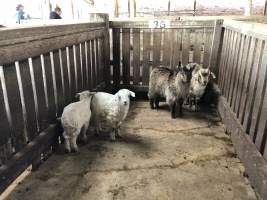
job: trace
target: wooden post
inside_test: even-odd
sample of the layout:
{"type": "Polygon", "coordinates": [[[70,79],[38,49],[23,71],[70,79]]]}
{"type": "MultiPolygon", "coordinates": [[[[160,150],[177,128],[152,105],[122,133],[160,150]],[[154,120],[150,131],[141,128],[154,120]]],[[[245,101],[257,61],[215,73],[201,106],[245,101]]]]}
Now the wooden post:
{"type": "Polygon", "coordinates": [[[265,0],[265,2],[264,13],[263,13],[266,17],[267,13],[267,0],[265,0]]]}
{"type": "Polygon", "coordinates": [[[222,45],[222,40],[223,36],[222,27],[223,20],[217,20],[215,21],[214,30],[212,44],[210,58],[209,62],[209,66],[214,73],[218,76],[219,64],[220,53],[222,45]]]}
{"type": "Polygon", "coordinates": [[[114,17],[119,17],[119,5],[118,0],[114,0],[114,17]]]}
{"type": "Polygon", "coordinates": [[[246,16],[251,16],[252,14],[252,0],[247,0],[246,2],[244,14],[246,16]]]}
{"type": "Polygon", "coordinates": [[[135,0],[128,0],[128,17],[130,18],[134,18],[135,14],[135,0]]]}
{"type": "Polygon", "coordinates": [[[170,0],[168,2],[168,17],[170,14],[170,3],[171,5],[170,0]]]}
{"type": "Polygon", "coordinates": [[[196,14],[196,0],[194,0],[193,11],[193,16],[197,15],[196,14]]]}

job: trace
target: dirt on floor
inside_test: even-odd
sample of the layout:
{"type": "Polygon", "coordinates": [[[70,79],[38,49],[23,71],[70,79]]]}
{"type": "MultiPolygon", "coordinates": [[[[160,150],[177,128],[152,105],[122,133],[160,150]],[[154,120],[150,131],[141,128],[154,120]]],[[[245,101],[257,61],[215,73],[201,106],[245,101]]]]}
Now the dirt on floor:
{"type": "Polygon", "coordinates": [[[24,180],[18,186],[6,199],[13,200],[90,200],[104,200],[108,199],[127,200],[229,200],[253,200],[257,199],[256,195],[248,181],[244,176],[244,167],[237,157],[231,141],[225,131],[216,112],[207,110],[196,113],[186,111],[183,118],[171,119],[170,114],[167,107],[163,105],[160,110],[151,110],[148,106],[148,102],[133,102],[128,117],[121,130],[122,137],[115,142],[110,142],[107,135],[91,137],[87,145],[80,146],[80,153],[65,154],[60,150],[49,158],[37,171],[33,172],[24,180]]]}

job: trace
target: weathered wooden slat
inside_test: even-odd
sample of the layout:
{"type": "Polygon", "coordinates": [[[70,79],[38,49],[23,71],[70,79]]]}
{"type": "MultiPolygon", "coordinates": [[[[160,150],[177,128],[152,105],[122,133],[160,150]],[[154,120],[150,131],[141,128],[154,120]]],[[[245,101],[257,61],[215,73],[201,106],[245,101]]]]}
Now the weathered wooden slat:
{"type": "Polygon", "coordinates": [[[204,36],[205,40],[204,45],[204,51],[203,66],[205,67],[209,67],[211,57],[212,43],[213,29],[206,29],[208,28],[204,29],[204,36]]]}
{"type": "Polygon", "coordinates": [[[123,84],[129,84],[130,78],[130,29],[122,29],[122,56],[123,72],[122,77],[123,75],[123,84]]]}
{"type": "Polygon", "coordinates": [[[243,124],[244,119],[245,109],[247,102],[247,98],[248,98],[247,94],[248,90],[248,87],[250,83],[251,74],[252,72],[252,68],[253,60],[255,52],[255,42],[256,42],[254,38],[252,38],[251,44],[249,52],[248,57],[246,64],[246,69],[244,81],[243,86],[243,88],[241,96],[240,110],[239,119],[241,120],[241,124],[243,124]]]}
{"type": "Polygon", "coordinates": [[[149,62],[150,58],[150,52],[151,48],[150,44],[151,38],[151,33],[150,29],[144,29],[143,32],[143,62],[142,81],[142,85],[148,85],[149,79],[149,71],[150,66],[149,62]]]}
{"type": "MultiPolygon", "coordinates": [[[[259,73],[259,67],[261,63],[261,54],[263,50],[262,45],[262,41],[256,40],[255,50],[253,57],[254,57],[252,65],[252,70],[250,80],[250,84],[248,85],[247,100],[244,117],[243,124],[244,129],[249,135],[249,129],[251,121],[252,110],[254,102],[256,91],[257,77],[259,76],[258,71],[259,73]]],[[[253,140],[253,136],[251,135],[250,135],[252,140],[253,140]]]]}
{"type": "Polygon", "coordinates": [[[59,110],[58,107],[59,107],[58,102],[58,95],[56,78],[55,69],[54,56],[53,52],[48,53],[50,54],[51,69],[52,75],[53,90],[54,94],[55,102],[55,106],[56,118],[58,115],[59,110]]]}
{"type": "Polygon", "coordinates": [[[223,40],[222,40],[224,32],[223,33],[222,26],[223,20],[220,19],[215,21],[215,25],[213,33],[212,42],[211,56],[210,57],[209,65],[212,71],[218,76],[219,64],[219,58],[222,44],[223,40]]]}
{"type": "Polygon", "coordinates": [[[140,29],[133,29],[133,84],[139,84],[140,80],[140,29]]]}
{"type": "MultiPolygon", "coordinates": [[[[106,53],[104,47],[105,49],[105,41],[104,39],[100,39],[99,48],[101,53],[100,54],[99,60],[100,62],[100,75],[101,75],[100,79],[101,83],[104,82],[106,83],[106,85],[110,84],[110,68],[109,64],[106,63],[105,59],[106,53]],[[109,70],[109,72],[108,73],[104,70],[109,70]],[[107,64],[109,67],[108,69],[106,66],[107,64]],[[108,82],[105,80],[108,79],[108,82]]],[[[110,60],[110,56],[108,59],[110,60]]]]}
{"type": "Polygon", "coordinates": [[[173,30],[172,39],[172,58],[171,62],[172,68],[175,68],[179,63],[180,60],[181,62],[180,55],[181,51],[182,35],[182,31],[179,29],[175,30],[173,30]]]}
{"type": "MultiPolygon", "coordinates": [[[[161,45],[162,33],[162,29],[154,29],[153,32],[153,63],[152,68],[156,67],[160,65],[160,59],[161,45]]],[[[169,41],[169,38],[168,39],[169,41]]]]}
{"type": "Polygon", "coordinates": [[[55,79],[55,83],[56,83],[54,87],[56,87],[57,105],[57,116],[61,116],[61,114],[65,105],[65,99],[63,93],[62,76],[63,70],[61,73],[60,58],[59,51],[54,51],[53,54],[54,65],[55,79]]]}
{"type": "Polygon", "coordinates": [[[47,89],[48,107],[48,117],[50,121],[56,117],[56,105],[54,93],[54,87],[53,83],[52,68],[51,64],[50,55],[48,54],[44,54],[44,63],[45,71],[46,81],[47,89]]]}
{"type": "Polygon", "coordinates": [[[92,61],[91,46],[91,42],[89,41],[87,41],[85,47],[86,45],[86,50],[87,54],[86,52],[87,58],[88,70],[87,74],[88,72],[87,76],[88,74],[88,87],[91,91],[92,87],[92,61]]]}
{"type": "Polygon", "coordinates": [[[234,38],[235,34],[232,30],[230,34],[229,45],[227,49],[228,51],[227,59],[226,57],[225,63],[224,66],[225,64],[224,70],[225,68],[223,83],[222,91],[225,96],[227,91],[226,89],[228,85],[228,79],[227,79],[229,75],[229,71],[230,67],[229,63],[231,59],[232,55],[233,48],[234,42],[234,38]]]}
{"type": "Polygon", "coordinates": [[[105,82],[106,86],[110,85],[111,81],[111,73],[110,62],[111,50],[110,37],[111,29],[109,27],[109,16],[107,15],[105,15],[105,19],[106,25],[105,29],[106,28],[103,40],[103,57],[104,61],[103,72],[104,70],[103,78],[105,82]]]}
{"type": "Polygon", "coordinates": [[[241,64],[243,59],[244,51],[245,40],[246,38],[242,33],[241,36],[241,43],[239,55],[237,63],[236,81],[235,79],[234,83],[234,86],[232,102],[232,107],[233,111],[235,111],[237,95],[238,87],[239,87],[238,83],[239,85],[241,66],[242,68],[241,64]]]}
{"type": "Polygon", "coordinates": [[[99,69],[98,54],[99,54],[98,43],[98,39],[95,39],[94,41],[95,55],[95,62],[94,60],[95,66],[95,71],[96,83],[95,81],[96,87],[99,83],[99,76],[98,72],[99,73],[98,69],[99,69]]]}
{"type": "Polygon", "coordinates": [[[103,37],[104,31],[105,30],[100,30],[102,31],[96,31],[87,33],[80,33],[78,38],[77,35],[64,36],[60,37],[52,38],[48,40],[37,40],[30,43],[24,43],[12,45],[4,46],[0,48],[0,64],[7,64],[13,62],[17,60],[21,60],[26,59],[30,57],[34,57],[44,53],[68,46],[70,46],[77,43],[83,42],[87,40],[92,39],[99,37],[103,37]]]}
{"type": "Polygon", "coordinates": [[[113,81],[114,85],[118,85],[120,82],[120,30],[119,28],[115,28],[114,30],[113,28],[113,81]]]}
{"type": "Polygon", "coordinates": [[[77,58],[78,68],[78,77],[80,78],[79,83],[80,81],[80,86],[79,90],[82,91],[84,90],[85,83],[84,85],[85,76],[83,75],[85,75],[84,71],[83,60],[82,45],[82,44],[81,42],[78,46],[77,44],[77,56],[78,60],[77,58]],[[80,76],[79,74],[80,71],[80,76]]]}
{"type": "Polygon", "coordinates": [[[9,102],[10,111],[13,124],[14,138],[12,138],[14,143],[15,151],[19,151],[26,143],[23,133],[23,131],[26,128],[24,124],[23,117],[22,108],[20,99],[20,95],[17,77],[16,74],[16,69],[14,64],[12,64],[4,66],[4,74],[6,85],[7,95],[9,102]]]}
{"type": "Polygon", "coordinates": [[[219,67],[219,74],[217,78],[219,87],[221,88],[223,87],[222,82],[224,77],[222,76],[224,76],[225,68],[224,64],[227,56],[228,54],[227,50],[226,52],[229,42],[228,44],[229,34],[229,30],[225,29],[224,34],[223,43],[223,47],[222,49],[220,62],[219,67]]]}
{"type": "MultiPolygon", "coordinates": [[[[266,143],[267,131],[267,88],[265,84],[265,88],[264,95],[262,98],[263,99],[262,106],[260,110],[260,114],[258,116],[258,121],[257,134],[255,138],[252,139],[255,139],[255,144],[258,149],[263,155],[266,160],[267,158],[267,153],[266,155],[267,149],[266,143]]],[[[255,136],[253,135],[251,134],[251,136],[255,136]]]]}
{"type": "Polygon", "coordinates": [[[194,37],[195,35],[194,51],[194,53],[193,62],[200,63],[201,63],[201,58],[202,48],[202,44],[204,43],[203,39],[204,29],[200,29],[196,30],[194,37]]]}
{"type": "Polygon", "coordinates": [[[241,65],[240,74],[238,78],[237,95],[237,97],[235,105],[234,110],[237,115],[237,117],[239,117],[240,105],[242,92],[245,74],[246,67],[246,63],[249,51],[251,41],[251,37],[246,37],[245,42],[243,54],[242,59],[241,65]]]}
{"type": "Polygon", "coordinates": [[[254,141],[257,134],[257,129],[259,121],[259,117],[262,111],[262,103],[263,99],[264,83],[266,83],[266,73],[267,55],[267,47],[266,42],[262,54],[262,61],[259,70],[259,75],[256,88],[256,93],[253,107],[252,114],[250,129],[250,131],[249,131],[254,141]]]}
{"type": "Polygon", "coordinates": [[[234,52],[232,56],[232,62],[230,64],[231,68],[230,77],[230,82],[228,90],[228,94],[227,98],[230,104],[228,105],[232,106],[232,99],[233,95],[234,83],[236,79],[237,62],[239,57],[240,47],[241,43],[240,45],[241,38],[240,34],[237,33],[237,37],[236,42],[234,49],[234,52]]]}
{"type": "Polygon", "coordinates": [[[227,132],[231,133],[231,139],[237,152],[238,156],[244,165],[249,178],[250,182],[263,199],[267,199],[267,165],[266,161],[258,151],[255,146],[250,139],[243,129],[243,128],[239,121],[236,117],[235,113],[233,113],[231,109],[227,104],[226,100],[222,97],[219,102],[218,110],[224,124],[225,124],[227,132]]]}
{"type": "MultiPolygon", "coordinates": [[[[13,134],[13,130],[12,132],[11,128],[13,125],[10,110],[9,101],[7,95],[6,87],[6,83],[3,70],[3,66],[0,66],[0,80],[1,84],[0,91],[0,109],[2,112],[2,114],[0,116],[0,128],[1,132],[0,137],[0,144],[1,146],[5,144],[6,144],[9,139],[14,137],[13,134]]],[[[0,157],[1,161],[3,161],[3,157],[0,157]]]]}
{"type": "Polygon", "coordinates": [[[172,31],[174,30],[168,29],[164,29],[164,38],[163,43],[164,41],[163,46],[163,59],[162,61],[163,65],[170,68],[171,54],[172,51],[171,46],[171,42],[170,38],[172,37],[172,31]]]}
{"type": "Polygon", "coordinates": [[[90,42],[91,46],[90,44],[91,52],[91,65],[92,69],[91,67],[92,72],[91,70],[92,74],[91,78],[92,80],[92,89],[95,89],[96,87],[96,67],[95,58],[96,60],[95,55],[95,42],[96,41],[92,40],[90,42]]]}
{"type": "MultiPolygon", "coordinates": [[[[38,118],[40,129],[40,130],[44,130],[48,125],[48,105],[46,101],[45,89],[46,89],[44,85],[44,80],[42,66],[41,56],[40,56],[32,59],[33,66],[34,70],[33,70],[35,78],[36,88],[36,92],[38,104],[38,109],[39,113],[38,118]]],[[[45,76],[45,71],[44,74],[45,76]]]]}
{"type": "Polygon", "coordinates": [[[182,64],[185,65],[189,63],[189,58],[190,42],[190,31],[189,29],[185,29],[183,30],[182,39],[182,64]]]}

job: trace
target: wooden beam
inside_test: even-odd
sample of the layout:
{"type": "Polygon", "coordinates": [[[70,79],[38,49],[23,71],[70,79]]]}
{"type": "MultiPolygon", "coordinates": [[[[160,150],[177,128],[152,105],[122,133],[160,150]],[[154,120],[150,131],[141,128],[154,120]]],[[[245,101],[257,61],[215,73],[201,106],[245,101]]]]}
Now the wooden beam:
{"type": "Polygon", "coordinates": [[[0,193],[2,193],[9,184],[17,178],[28,166],[32,164],[32,163],[36,158],[40,156],[41,157],[40,153],[41,153],[51,146],[54,142],[55,141],[56,129],[57,131],[56,125],[50,125],[46,130],[42,132],[31,142],[21,151],[13,156],[11,160],[9,160],[6,164],[1,166],[0,169],[0,178],[1,176],[0,185],[0,193]]]}
{"type": "Polygon", "coordinates": [[[246,3],[244,13],[245,16],[251,16],[252,14],[252,0],[246,0],[246,3]]]}
{"type": "Polygon", "coordinates": [[[237,152],[238,156],[244,165],[250,181],[253,186],[263,199],[267,199],[267,165],[266,161],[257,149],[254,143],[253,144],[240,123],[231,109],[224,97],[221,97],[219,101],[218,108],[219,113],[226,128],[226,131],[231,134],[231,139],[237,152]]]}
{"type": "Polygon", "coordinates": [[[167,14],[169,17],[170,13],[170,8],[171,4],[170,0],[168,2],[168,14],[167,14]]]}
{"type": "Polygon", "coordinates": [[[266,16],[267,14],[267,0],[265,0],[264,15],[266,16]]]}
{"type": "Polygon", "coordinates": [[[114,0],[114,17],[119,17],[119,2],[118,1],[120,0],[114,0]]]}
{"type": "Polygon", "coordinates": [[[196,0],[194,0],[193,11],[193,16],[197,15],[196,14],[196,0]]]}

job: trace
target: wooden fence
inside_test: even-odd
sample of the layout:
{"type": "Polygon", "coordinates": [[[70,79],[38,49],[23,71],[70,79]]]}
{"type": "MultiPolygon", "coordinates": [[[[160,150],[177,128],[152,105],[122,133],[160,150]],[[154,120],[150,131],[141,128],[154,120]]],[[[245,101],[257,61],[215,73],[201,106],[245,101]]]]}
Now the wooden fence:
{"type": "Polygon", "coordinates": [[[219,106],[219,111],[226,126],[227,131],[231,133],[231,137],[237,150],[238,155],[244,163],[249,176],[252,183],[264,199],[267,199],[267,166],[266,162],[267,156],[267,148],[266,144],[267,130],[267,32],[267,25],[251,23],[226,20],[223,25],[224,29],[224,33],[223,44],[221,50],[221,59],[219,67],[219,76],[218,83],[222,91],[223,97],[219,106]]]}
{"type": "Polygon", "coordinates": [[[112,43],[111,52],[111,84],[122,87],[130,87],[141,90],[147,90],[150,72],[154,66],[166,66],[173,68],[177,66],[180,60],[184,64],[191,62],[197,62],[202,64],[205,66],[211,66],[212,70],[216,70],[216,63],[221,30],[221,20],[209,20],[201,21],[185,20],[183,21],[171,21],[170,28],[160,29],[150,29],[148,21],[114,21],[110,22],[110,28],[112,28],[111,39],[112,43]]]}
{"type": "Polygon", "coordinates": [[[76,93],[83,90],[93,89],[102,84],[103,85],[106,79],[105,69],[110,60],[107,59],[109,53],[108,16],[104,16],[105,21],[103,22],[57,25],[14,29],[0,29],[0,79],[1,83],[0,92],[0,128],[1,132],[0,137],[0,192],[29,165],[37,165],[45,156],[45,152],[49,152],[53,144],[57,142],[55,121],[61,114],[64,106],[73,100],[76,93]]]}

